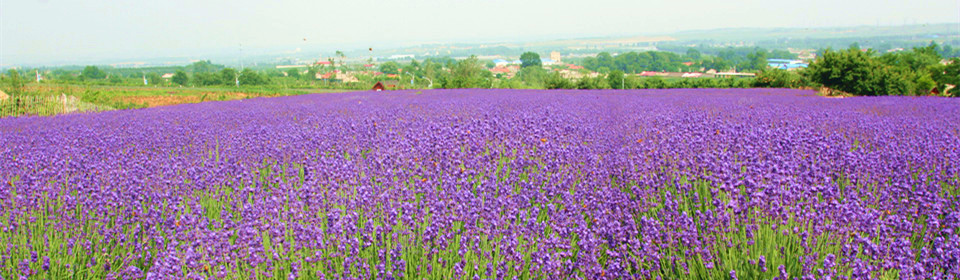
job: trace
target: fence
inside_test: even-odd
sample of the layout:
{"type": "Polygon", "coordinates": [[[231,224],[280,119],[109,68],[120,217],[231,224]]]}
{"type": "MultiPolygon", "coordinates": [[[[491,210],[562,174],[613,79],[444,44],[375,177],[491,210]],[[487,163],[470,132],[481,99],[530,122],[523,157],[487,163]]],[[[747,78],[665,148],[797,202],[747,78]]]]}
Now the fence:
{"type": "Polygon", "coordinates": [[[112,108],[84,102],[74,96],[62,95],[17,96],[11,96],[0,101],[0,117],[21,116],[47,116],[72,113],[87,112],[96,112],[108,110],[112,110],[112,108]]]}

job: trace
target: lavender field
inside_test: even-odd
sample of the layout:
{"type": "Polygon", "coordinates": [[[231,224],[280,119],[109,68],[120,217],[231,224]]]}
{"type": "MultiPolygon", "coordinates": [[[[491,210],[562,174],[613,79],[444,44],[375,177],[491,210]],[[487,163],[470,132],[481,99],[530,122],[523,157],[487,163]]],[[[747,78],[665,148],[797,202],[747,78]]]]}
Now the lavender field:
{"type": "Polygon", "coordinates": [[[960,279],[960,100],[941,98],[823,98],[810,91],[770,89],[681,89],[675,90],[603,91],[442,90],[340,93],[218,102],[52,117],[0,118],[0,277],[13,279],[960,279]]]}

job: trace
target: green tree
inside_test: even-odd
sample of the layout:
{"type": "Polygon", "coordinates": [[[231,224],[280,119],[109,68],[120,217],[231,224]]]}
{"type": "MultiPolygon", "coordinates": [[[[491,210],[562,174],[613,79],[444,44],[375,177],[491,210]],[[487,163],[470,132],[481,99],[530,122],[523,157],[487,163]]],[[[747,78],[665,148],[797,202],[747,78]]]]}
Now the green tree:
{"type": "Polygon", "coordinates": [[[767,55],[766,51],[759,50],[754,52],[753,52],[746,55],[746,60],[742,62],[738,65],[738,71],[757,71],[761,70],[766,69],[767,65],[767,55]]]}
{"type": "Polygon", "coordinates": [[[610,72],[609,72],[606,77],[607,81],[611,88],[616,89],[623,89],[624,87],[625,81],[625,77],[623,72],[619,70],[614,70],[610,72]]]}
{"type": "Polygon", "coordinates": [[[769,55],[768,56],[769,58],[782,59],[796,59],[798,58],[797,54],[792,53],[786,50],[771,50],[769,55]]]}
{"type": "Polygon", "coordinates": [[[576,88],[576,84],[571,81],[567,79],[562,77],[562,75],[558,72],[553,72],[552,74],[548,75],[544,83],[544,88],[549,89],[572,89],[576,88]]]}
{"type": "Polygon", "coordinates": [[[517,77],[525,84],[531,88],[544,88],[544,83],[548,75],[547,71],[541,67],[524,67],[518,72],[517,77]]]}
{"type": "Polygon", "coordinates": [[[146,74],[146,77],[150,85],[161,85],[163,82],[162,76],[155,72],[151,72],[146,74]]]}
{"type": "Polygon", "coordinates": [[[644,78],[642,81],[641,86],[642,88],[653,89],[662,89],[667,88],[667,85],[662,78],[658,77],[650,77],[648,78],[644,78]]]}
{"type": "Polygon", "coordinates": [[[469,58],[458,61],[451,70],[451,77],[444,80],[444,88],[491,88],[493,77],[491,72],[487,71],[479,61],[476,56],[470,56],[469,58]]]}
{"type": "Polygon", "coordinates": [[[238,73],[235,69],[229,68],[224,68],[219,72],[218,77],[219,75],[220,84],[229,86],[233,86],[236,85],[237,77],[238,73]]]}
{"type": "Polygon", "coordinates": [[[296,68],[291,68],[286,71],[288,77],[294,78],[295,79],[299,79],[301,75],[300,70],[296,68]]]}
{"type": "Polygon", "coordinates": [[[308,68],[307,72],[305,75],[301,75],[301,79],[307,81],[314,81],[317,79],[315,75],[321,71],[322,71],[322,66],[316,65],[309,65],[308,68]]]}
{"type": "Polygon", "coordinates": [[[613,56],[607,52],[602,52],[597,55],[596,60],[596,66],[594,69],[603,73],[615,68],[615,64],[613,56]],[[605,69],[607,71],[599,71],[605,69]]]}
{"type": "Polygon", "coordinates": [[[337,50],[335,53],[335,54],[339,59],[340,57],[340,63],[338,64],[342,65],[346,57],[344,52],[337,50]]]}
{"type": "Polygon", "coordinates": [[[934,82],[941,93],[948,93],[955,97],[960,97],[960,88],[953,88],[948,92],[946,88],[950,85],[955,86],[960,86],[960,58],[951,58],[948,64],[935,66],[930,68],[931,77],[934,82]]]}
{"type": "Polygon", "coordinates": [[[774,68],[761,71],[753,81],[754,82],[753,87],[779,88],[795,88],[805,86],[806,82],[801,75],[795,72],[774,68]]]}
{"type": "Polygon", "coordinates": [[[414,60],[410,61],[412,62],[406,64],[402,66],[400,70],[404,73],[409,73],[419,77],[423,75],[418,63],[414,60]]]}
{"type": "Polygon", "coordinates": [[[610,89],[609,85],[606,79],[598,76],[599,77],[585,77],[578,80],[577,85],[577,89],[610,89]]]}
{"type": "Polygon", "coordinates": [[[525,68],[531,66],[542,67],[542,63],[539,54],[538,54],[534,52],[526,52],[522,54],[520,58],[521,62],[521,68],[525,68]]]}
{"type": "Polygon", "coordinates": [[[382,64],[381,64],[379,68],[381,73],[382,72],[388,74],[398,74],[399,72],[400,67],[398,63],[391,61],[390,61],[382,64]]]}
{"type": "Polygon", "coordinates": [[[210,86],[214,85],[221,84],[221,82],[218,75],[214,73],[206,72],[198,72],[193,74],[193,84],[197,86],[210,86]]]}
{"type": "Polygon", "coordinates": [[[123,81],[123,77],[120,75],[110,75],[108,79],[110,83],[115,84],[121,84],[123,81]]]}
{"type": "Polygon", "coordinates": [[[101,79],[106,77],[106,73],[105,73],[95,66],[86,66],[82,71],[80,76],[86,79],[101,79]]]}
{"type": "Polygon", "coordinates": [[[17,70],[13,69],[9,69],[6,76],[3,77],[4,83],[4,91],[12,96],[20,95],[24,93],[24,88],[25,82],[23,78],[17,70]]]}
{"type": "Polygon", "coordinates": [[[187,85],[189,79],[186,72],[185,72],[181,70],[177,70],[171,79],[172,82],[181,86],[183,86],[187,85]]]}
{"type": "Polygon", "coordinates": [[[882,63],[871,57],[869,53],[860,51],[854,47],[844,51],[837,51],[827,50],[811,64],[804,73],[810,80],[826,87],[856,95],[906,95],[914,93],[914,84],[908,79],[909,75],[896,68],[882,63]]]}
{"type": "Polygon", "coordinates": [[[219,71],[225,67],[222,65],[213,64],[208,60],[202,60],[190,64],[185,67],[187,72],[196,73],[213,73],[219,71]]]}
{"type": "Polygon", "coordinates": [[[702,56],[701,52],[694,48],[689,48],[686,52],[686,57],[692,61],[698,61],[700,60],[702,56]]]}
{"type": "Polygon", "coordinates": [[[927,68],[932,66],[939,65],[942,58],[937,51],[937,44],[932,44],[932,45],[920,48],[914,48],[910,51],[906,51],[890,53],[885,54],[879,57],[879,61],[887,65],[908,69],[912,71],[923,71],[927,68]]]}
{"type": "Polygon", "coordinates": [[[268,80],[266,76],[259,73],[249,68],[244,68],[238,78],[241,85],[264,85],[268,83],[268,80]]]}

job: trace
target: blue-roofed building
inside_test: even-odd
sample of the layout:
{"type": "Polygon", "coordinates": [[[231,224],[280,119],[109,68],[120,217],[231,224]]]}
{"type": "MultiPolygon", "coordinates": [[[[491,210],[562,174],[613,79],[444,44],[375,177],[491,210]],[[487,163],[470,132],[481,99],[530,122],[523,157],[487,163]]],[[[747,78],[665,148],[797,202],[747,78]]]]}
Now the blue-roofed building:
{"type": "Polygon", "coordinates": [[[510,64],[510,62],[506,60],[502,59],[493,59],[492,62],[498,67],[500,67],[505,66],[510,64]]]}
{"type": "Polygon", "coordinates": [[[806,68],[810,65],[802,61],[802,60],[780,59],[768,59],[768,67],[776,69],[791,70],[802,68],[806,68]]]}

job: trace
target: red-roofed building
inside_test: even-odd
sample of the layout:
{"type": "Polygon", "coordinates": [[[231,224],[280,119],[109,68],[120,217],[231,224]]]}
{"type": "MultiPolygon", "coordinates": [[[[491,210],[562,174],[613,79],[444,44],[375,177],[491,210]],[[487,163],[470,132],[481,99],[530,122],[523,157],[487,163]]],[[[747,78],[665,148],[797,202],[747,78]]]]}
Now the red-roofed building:
{"type": "Polygon", "coordinates": [[[399,82],[395,80],[386,80],[384,81],[378,81],[372,88],[372,90],[378,91],[382,91],[388,89],[395,89],[399,86],[399,82]]]}
{"type": "Polygon", "coordinates": [[[686,66],[691,66],[695,63],[691,62],[683,62],[682,64],[686,66]]]}
{"type": "Polygon", "coordinates": [[[576,70],[585,69],[583,68],[585,67],[572,64],[567,64],[568,68],[571,70],[576,70]]]}
{"type": "Polygon", "coordinates": [[[505,67],[495,67],[489,70],[494,74],[498,74],[498,73],[502,74],[506,74],[511,72],[511,70],[505,67]]]}
{"type": "Polygon", "coordinates": [[[319,61],[314,64],[318,65],[331,65],[333,64],[329,61],[319,61]]]}
{"type": "Polygon", "coordinates": [[[644,71],[637,75],[646,77],[663,76],[667,76],[668,74],[664,72],[646,71],[644,71]]]}
{"type": "Polygon", "coordinates": [[[317,79],[328,79],[337,78],[335,77],[338,73],[339,74],[342,72],[339,70],[336,70],[329,72],[321,74],[322,73],[317,73],[316,76],[317,79]]]}

